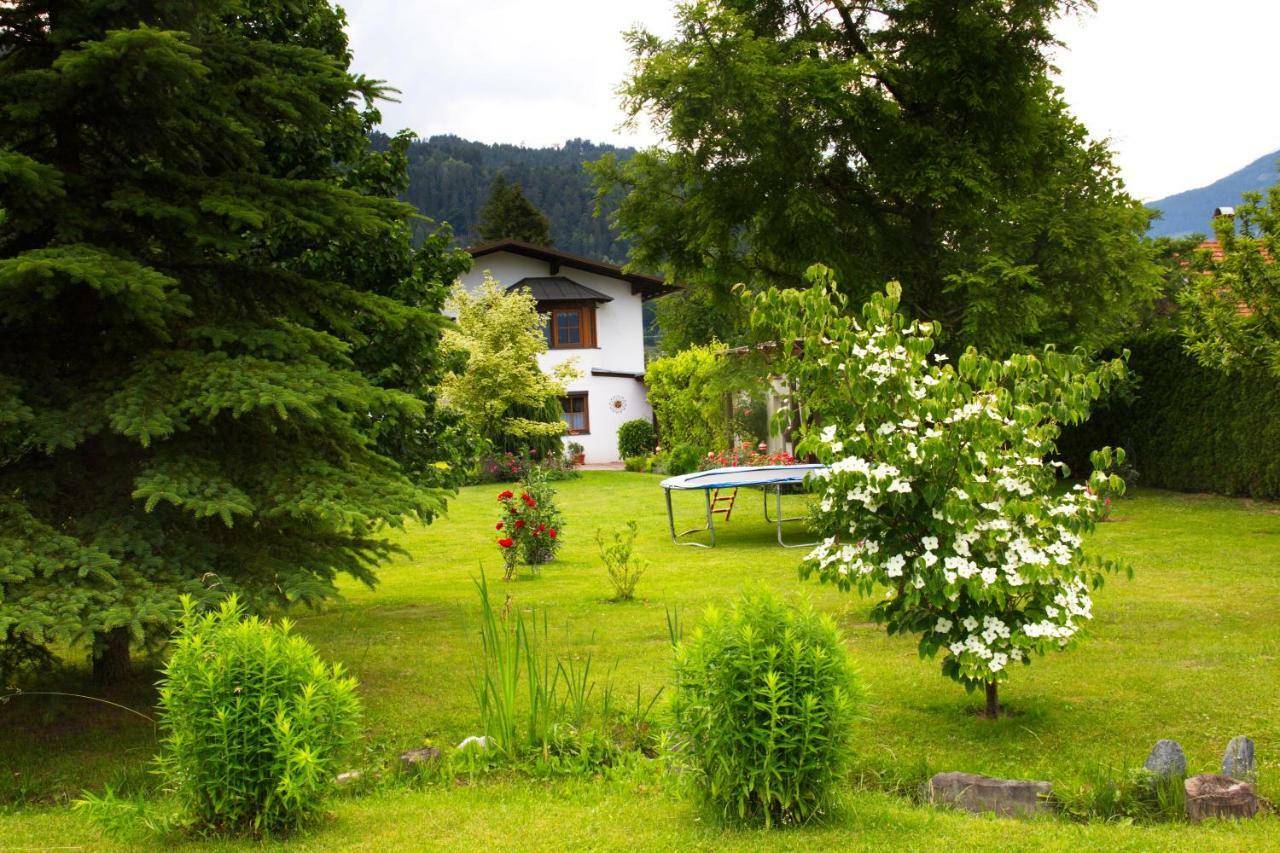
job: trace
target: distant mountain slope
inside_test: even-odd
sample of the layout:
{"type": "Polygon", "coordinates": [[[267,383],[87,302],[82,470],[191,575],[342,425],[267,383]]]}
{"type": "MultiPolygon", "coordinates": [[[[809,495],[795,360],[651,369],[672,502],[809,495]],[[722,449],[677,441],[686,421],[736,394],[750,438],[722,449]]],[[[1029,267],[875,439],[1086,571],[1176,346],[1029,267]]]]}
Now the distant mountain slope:
{"type": "Polygon", "coordinates": [[[1277,162],[1280,158],[1280,149],[1258,159],[1241,169],[1207,186],[1182,192],[1147,204],[1147,207],[1161,211],[1162,217],[1154,222],[1149,232],[1150,236],[1184,236],[1194,233],[1213,234],[1210,222],[1214,208],[1222,206],[1234,206],[1240,203],[1242,193],[1251,190],[1264,190],[1280,181],[1280,175],[1277,171],[1277,162]]]}
{"type": "MultiPolygon", "coordinates": [[[[487,199],[495,176],[500,172],[522,187],[526,196],[548,216],[555,245],[567,251],[617,263],[627,260],[627,246],[610,231],[605,217],[593,217],[594,192],[582,164],[611,152],[624,159],[634,156],[634,149],[597,144],[581,139],[569,139],[561,147],[535,148],[469,141],[453,135],[441,135],[413,143],[409,155],[410,186],[404,198],[430,219],[449,222],[462,245],[477,241],[475,230],[478,213],[487,199]]],[[[375,134],[375,146],[386,139],[375,134]]]]}

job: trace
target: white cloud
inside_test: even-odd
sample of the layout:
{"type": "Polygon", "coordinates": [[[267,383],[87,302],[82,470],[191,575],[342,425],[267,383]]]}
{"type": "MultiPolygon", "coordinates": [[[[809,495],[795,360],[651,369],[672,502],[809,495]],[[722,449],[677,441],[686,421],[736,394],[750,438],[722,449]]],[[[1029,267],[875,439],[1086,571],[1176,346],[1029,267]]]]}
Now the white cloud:
{"type": "Polygon", "coordinates": [[[449,132],[469,139],[543,146],[578,137],[636,145],[655,141],[645,126],[634,132],[618,130],[625,117],[615,91],[629,71],[630,56],[621,33],[639,23],[659,33],[669,32],[673,15],[672,0],[573,0],[457,2],[453,0],[349,0],[343,4],[347,10],[355,70],[400,88],[399,103],[383,104],[384,126],[391,131],[406,126],[422,136],[449,132]]]}
{"type": "MultiPolygon", "coordinates": [[[[410,128],[422,136],[448,132],[472,139],[543,146],[578,137],[636,145],[655,141],[647,127],[621,132],[624,116],[615,92],[631,63],[621,32],[638,23],[665,35],[672,30],[673,0],[478,0],[346,0],[356,70],[399,87],[401,103],[383,105],[386,129],[410,128]]],[[[1056,56],[1069,103],[1094,136],[1111,138],[1130,191],[1147,200],[1207,183],[1280,146],[1280,111],[1272,109],[1269,97],[1275,35],[1280,29],[1280,3],[1261,0],[1099,0],[1099,11],[1063,21],[1055,28],[1068,47],[1056,56]]]]}
{"type": "Polygon", "coordinates": [[[1096,138],[1110,137],[1128,187],[1135,195],[1148,200],[1205,185],[1280,147],[1280,114],[1269,101],[1270,82],[1274,75],[1275,36],[1280,32],[1280,4],[1264,0],[1100,0],[1098,11],[1064,21],[1056,29],[1068,49],[1058,55],[1061,82],[1074,111],[1096,138]]]}

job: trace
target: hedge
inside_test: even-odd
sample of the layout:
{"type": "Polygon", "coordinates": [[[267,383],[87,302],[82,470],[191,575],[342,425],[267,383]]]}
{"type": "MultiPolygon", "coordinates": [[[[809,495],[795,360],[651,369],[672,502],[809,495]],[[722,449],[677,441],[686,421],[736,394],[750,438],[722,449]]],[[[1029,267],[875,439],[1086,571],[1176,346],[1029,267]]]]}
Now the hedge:
{"type": "Polygon", "coordinates": [[[1280,499],[1280,380],[1262,371],[1226,374],[1201,366],[1183,351],[1180,337],[1164,335],[1144,339],[1132,345],[1130,365],[1140,382],[1131,400],[1115,401],[1096,412],[1086,425],[1066,430],[1059,442],[1063,457],[1079,477],[1088,473],[1087,451],[1105,444],[1124,447],[1137,471],[1139,485],[1265,499],[1280,499]]]}

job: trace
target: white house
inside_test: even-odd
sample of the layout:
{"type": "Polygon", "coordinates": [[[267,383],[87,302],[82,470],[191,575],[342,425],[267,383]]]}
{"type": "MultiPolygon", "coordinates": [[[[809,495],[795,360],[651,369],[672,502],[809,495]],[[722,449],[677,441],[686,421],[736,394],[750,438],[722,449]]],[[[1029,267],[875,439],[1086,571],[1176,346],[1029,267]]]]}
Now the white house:
{"type": "Polygon", "coordinates": [[[644,383],[644,336],[642,302],[673,291],[661,278],[624,272],[620,267],[554,249],[513,240],[497,240],[468,249],[474,260],[471,271],[460,279],[469,290],[482,284],[486,272],[508,289],[525,288],[536,298],[539,312],[545,314],[548,351],[539,358],[543,370],[570,359],[576,359],[579,377],[567,384],[568,395],[561,400],[568,431],[564,442],[582,444],[586,463],[618,462],[617,433],[620,424],[633,419],[653,419],[644,383]]]}

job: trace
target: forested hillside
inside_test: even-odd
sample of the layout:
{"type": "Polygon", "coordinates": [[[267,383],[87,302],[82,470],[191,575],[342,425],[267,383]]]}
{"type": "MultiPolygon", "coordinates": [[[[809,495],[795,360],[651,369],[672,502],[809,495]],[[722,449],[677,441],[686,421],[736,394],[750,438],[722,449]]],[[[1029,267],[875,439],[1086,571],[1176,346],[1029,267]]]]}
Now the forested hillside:
{"type": "Polygon", "coordinates": [[[1162,216],[1153,223],[1148,234],[1152,236],[1184,236],[1194,233],[1212,235],[1212,212],[1217,206],[1239,206],[1244,191],[1262,191],[1277,182],[1278,176],[1276,165],[1280,157],[1280,149],[1261,157],[1244,167],[1206,186],[1186,191],[1146,204],[1150,208],[1161,211],[1162,216]]]}
{"type": "MultiPolygon", "coordinates": [[[[564,250],[618,263],[627,261],[626,244],[613,236],[604,217],[593,216],[594,202],[591,182],[582,164],[612,151],[624,160],[634,155],[634,149],[595,144],[583,139],[571,139],[558,148],[528,148],[507,144],[485,144],[447,135],[414,142],[410,149],[410,187],[404,198],[433,220],[449,222],[462,245],[478,240],[475,230],[479,212],[487,198],[495,176],[500,172],[522,187],[525,194],[550,220],[552,237],[556,246],[564,250]]],[[[386,139],[376,135],[375,144],[386,139]]]]}

